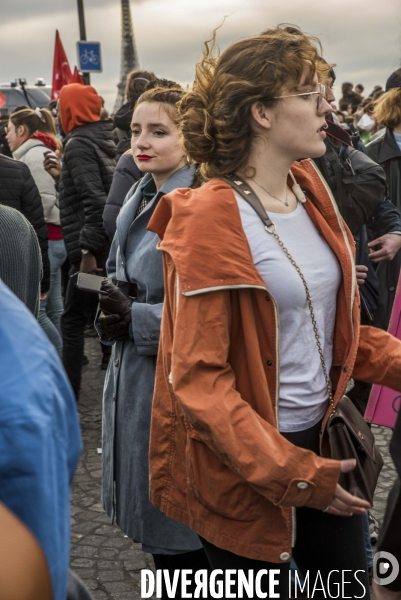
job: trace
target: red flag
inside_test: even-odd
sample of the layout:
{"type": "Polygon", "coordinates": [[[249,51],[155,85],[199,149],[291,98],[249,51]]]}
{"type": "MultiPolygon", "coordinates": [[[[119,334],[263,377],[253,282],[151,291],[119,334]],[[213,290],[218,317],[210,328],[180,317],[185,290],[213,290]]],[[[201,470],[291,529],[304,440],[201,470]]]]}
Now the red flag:
{"type": "Polygon", "coordinates": [[[53,67],[52,90],[51,100],[58,99],[61,88],[65,85],[73,82],[73,75],[72,75],[68,60],[63,47],[58,30],[56,30],[55,49],[53,67]]]}
{"type": "Polygon", "coordinates": [[[78,71],[77,67],[75,66],[71,81],[70,83],[75,83],[84,84],[83,80],[81,76],[78,71]]]}

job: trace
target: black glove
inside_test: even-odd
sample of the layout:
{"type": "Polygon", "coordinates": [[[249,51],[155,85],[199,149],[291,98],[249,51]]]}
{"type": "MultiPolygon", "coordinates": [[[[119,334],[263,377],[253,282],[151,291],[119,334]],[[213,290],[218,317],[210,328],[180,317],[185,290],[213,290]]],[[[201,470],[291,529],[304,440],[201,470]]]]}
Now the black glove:
{"type": "Polygon", "coordinates": [[[106,293],[106,295],[100,295],[99,305],[101,310],[106,314],[111,315],[119,315],[119,317],[128,323],[131,321],[131,311],[133,300],[121,291],[121,289],[114,285],[110,279],[104,279],[101,284],[101,291],[106,293]]]}
{"type": "Polygon", "coordinates": [[[98,322],[101,328],[103,333],[110,338],[116,341],[125,341],[129,339],[129,322],[121,318],[118,314],[113,314],[105,315],[102,311],[98,318],[98,322]]]}

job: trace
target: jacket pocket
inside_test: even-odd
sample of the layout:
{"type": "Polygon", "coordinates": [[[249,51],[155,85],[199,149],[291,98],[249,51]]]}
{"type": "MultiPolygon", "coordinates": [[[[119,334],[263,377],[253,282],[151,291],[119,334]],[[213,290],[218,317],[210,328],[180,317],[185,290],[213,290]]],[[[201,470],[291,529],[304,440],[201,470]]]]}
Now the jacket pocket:
{"type": "Polygon", "coordinates": [[[262,507],[267,501],[254,491],[248,483],[223,463],[220,459],[201,439],[196,431],[189,427],[187,434],[186,466],[189,489],[193,496],[210,511],[226,518],[242,521],[253,521],[259,519],[262,513],[262,507]]]}

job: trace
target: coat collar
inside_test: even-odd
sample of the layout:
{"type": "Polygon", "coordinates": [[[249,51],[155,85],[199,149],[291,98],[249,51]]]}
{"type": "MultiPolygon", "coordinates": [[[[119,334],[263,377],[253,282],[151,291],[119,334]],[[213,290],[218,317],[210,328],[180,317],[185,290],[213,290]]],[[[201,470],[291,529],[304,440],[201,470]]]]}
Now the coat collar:
{"type": "Polygon", "coordinates": [[[401,154],[401,151],[393,135],[392,129],[386,128],[385,134],[383,136],[379,154],[378,161],[381,164],[391,159],[396,158],[400,158],[401,154]]]}
{"type": "Polygon", "coordinates": [[[147,205],[140,215],[135,220],[135,215],[142,198],[142,192],[141,188],[143,184],[150,180],[152,176],[148,173],[140,180],[135,185],[132,189],[131,195],[128,195],[120,212],[117,219],[117,229],[120,247],[124,249],[129,230],[134,221],[143,217],[150,211],[152,211],[159,201],[161,197],[177,188],[188,187],[191,185],[194,177],[195,167],[191,165],[185,166],[175,172],[163,185],[154,197],[147,205]]]}

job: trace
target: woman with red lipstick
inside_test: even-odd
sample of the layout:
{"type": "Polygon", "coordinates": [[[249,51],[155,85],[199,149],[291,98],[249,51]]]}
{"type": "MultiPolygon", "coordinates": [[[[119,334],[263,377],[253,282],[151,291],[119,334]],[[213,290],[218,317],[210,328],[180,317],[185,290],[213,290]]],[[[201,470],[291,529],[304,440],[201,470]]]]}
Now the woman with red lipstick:
{"type": "Polygon", "coordinates": [[[258,36],[234,42],[216,59],[208,43],[203,60],[198,64],[193,90],[185,95],[179,107],[185,154],[198,164],[207,183],[196,190],[175,190],[161,199],[148,228],[158,234],[164,261],[165,300],[152,415],[150,455],[150,499],[167,515],[189,525],[200,536],[211,566],[235,578],[235,569],[253,570],[255,592],[243,597],[274,596],[287,599],[291,556],[307,582],[308,597],[325,598],[332,596],[370,598],[362,518],[370,504],[347,492],[339,483],[339,476],[355,468],[355,460],[331,460],[325,429],[328,416],[345,391],[351,376],[367,382],[384,382],[400,391],[401,343],[382,331],[359,325],[359,300],[356,283],[353,241],[327,185],[309,158],[324,155],[325,117],[331,110],[320,82],[325,81],[331,66],[321,63],[319,42],[294,27],[279,26],[258,36]],[[246,199],[259,197],[258,212],[246,199]]]}
{"type": "Polygon", "coordinates": [[[145,175],[130,191],[117,218],[117,227],[107,264],[108,277],[132,284],[126,294],[109,281],[103,286],[108,295],[100,297],[99,327],[114,345],[105,381],[103,420],[103,503],[107,513],[129,537],[142,544],[142,550],[153,554],[156,569],[207,568],[208,564],[198,536],[187,526],[167,517],[150,503],[149,496],[149,473],[148,460],[150,419],[164,295],[162,255],[157,246],[159,239],[157,235],[147,230],[148,222],[163,195],[177,188],[187,188],[194,185],[195,167],[187,162],[182,150],[181,138],[177,123],[177,105],[183,95],[183,90],[175,84],[170,88],[160,87],[144,92],[139,98],[135,107],[131,124],[132,138],[131,147],[137,165],[145,175]]]}

